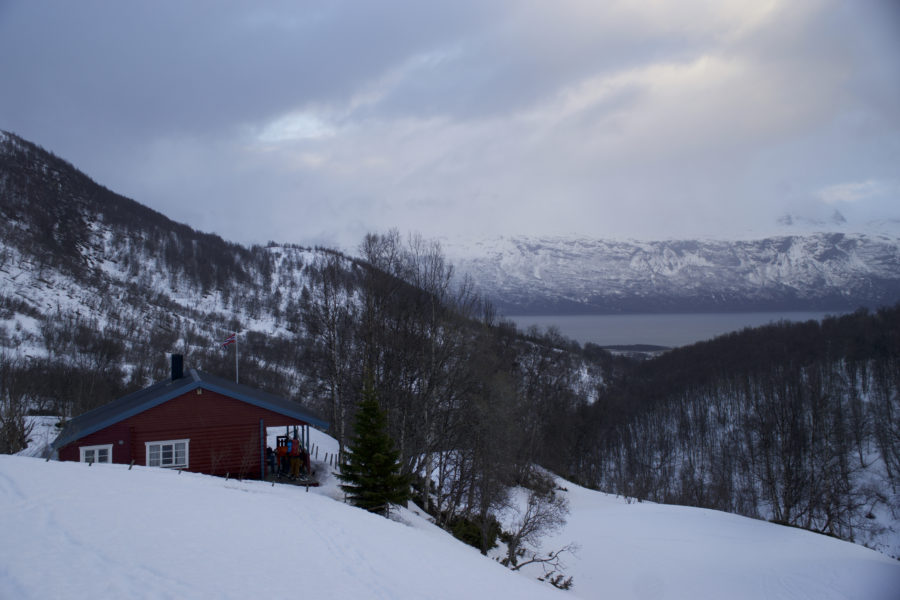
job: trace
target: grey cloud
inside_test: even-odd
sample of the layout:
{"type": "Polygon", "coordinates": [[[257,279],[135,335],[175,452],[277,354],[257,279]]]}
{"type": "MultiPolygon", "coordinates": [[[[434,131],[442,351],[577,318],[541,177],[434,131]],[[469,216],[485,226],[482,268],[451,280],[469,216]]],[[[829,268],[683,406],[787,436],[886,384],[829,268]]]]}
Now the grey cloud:
{"type": "MultiPolygon", "coordinates": [[[[432,235],[464,231],[653,236],[725,231],[736,224],[764,227],[792,208],[817,209],[822,190],[877,180],[889,191],[900,178],[900,46],[888,23],[897,12],[888,3],[780,2],[601,3],[577,0],[548,3],[494,2],[271,2],[118,3],[93,0],[79,3],[10,2],[0,8],[0,57],[0,79],[11,93],[0,94],[0,125],[61,154],[104,184],[179,219],[239,241],[347,242],[369,229],[395,226],[432,235]]],[[[875,198],[856,203],[859,214],[896,214],[898,204],[875,198]]]]}

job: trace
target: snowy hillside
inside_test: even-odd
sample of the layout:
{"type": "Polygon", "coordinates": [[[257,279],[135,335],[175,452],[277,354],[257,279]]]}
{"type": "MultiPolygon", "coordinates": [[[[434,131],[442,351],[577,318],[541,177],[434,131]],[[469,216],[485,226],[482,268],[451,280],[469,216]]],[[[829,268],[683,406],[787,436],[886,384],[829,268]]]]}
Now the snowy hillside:
{"type": "Polygon", "coordinates": [[[447,256],[508,314],[532,314],[647,312],[691,312],[749,310],[832,310],[895,304],[900,298],[900,235],[883,233],[829,233],[788,235],[752,240],[679,240],[643,242],[560,237],[548,238],[513,237],[467,242],[445,241],[447,256]]]}
{"type": "Polygon", "coordinates": [[[54,348],[49,348],[40,324],[43,319],[73,315],[90,315],[104,328],[111,322],[148,323],[170,320],[169,326],[181,334],[186,330],[197,330],[196,335],[215,340],[228,330],[229,321],[238,318],[247,328],[263,330],[275,335],[287,335],[289,323],[272,317],[272,311],[281,315],[298,311],[295,298],[306,282],[301,266],[313,261],[316,255],[313,251],[291,246],[272,246],[254,249],[257,254],[266,257],[272,273],[266,280],[260,278],[243,288],[236,288],[226,295],[217,290],[204,291],[185,277],[176,277],[150,252],[138,251],[140,266],[136,267],[122,260],[121,237],[117,237],[106,227],[96,224],[92,228],[94,235],[80,257],[93,271],[93,278],[86,282],[81,278],[61,270],[35,270],[34,260],[8,245],[0,265],[0,293],[15,299],[31,314],[0,319],[0,339],[31,356],[45,356],[54,348]],[[267,305],[263,311],[263,297],[267,305]]]}
{"type": "Polygon", "coordinates": [[[815,534],[707,510],[632,503],[564,483],[571,510],[568,524],[547,546],[576,542],[580,549],[564,561],[576,587],[565,593],[533,579],[536,573],[514,573],[450,537],[412,511],[402,511],[396,523],[343,504],[331,479],[319,490],[232,480],[151,468],[50,462],[21,456],[0,456],[0,530],[5,538],[0,550],[0,597],[7,598],[272,598],[287,594],[313,598],[453,599],[460,598],[683,598],[693,600],[731,598],[838,600],[847,598],[894,599],[900,586],[900,563],[868,549],[815,534]]]}
{"type": "Polygon", "coordinates": [[[732,600],[813,598],[820,600],[851,598],[884,599],[895,598],[900,586],[900,563],[868,549],[814,533],[711,510],[647,503],[627,503],[622,499],[564,483],[568,491],[567,496],[573,508],[567,526],[544,544],[546,548],[559,547],[573,538],[580,546],[577,557],[569,561],[570,571],[579,586],[574,595],[585,598],[641,598],[726,599],[732,600]]]}
{"type": "MultiPolygon", "coordinates": [[[[303,328],[299,323],[302,290],[309,282],[311,265],[331,254],[295,245],[240,246],[173,220],[97,184],[67,162],[18,137],[5,133],[0,139],[0,347],[33,358],[64,358],[70,361],[75,353],[67,343],[80,336],[80,353],[99,343],[75,332],[79,327],[114,345],[113,353],[127,358],[116,365],[142,385],[162,374],[164,353],[154,354],[152,364],[142,365],[149,347],[166,352],[213,348],[219,339],[233,330],[254,331],[267,336],[258,344],[269,348],[303,328]]],[[[270,358],[265,369],[270,372],[279,368],[270,358]]],[[[283,377],[290,380],[294,375],[282,368],[283,377]]]]}

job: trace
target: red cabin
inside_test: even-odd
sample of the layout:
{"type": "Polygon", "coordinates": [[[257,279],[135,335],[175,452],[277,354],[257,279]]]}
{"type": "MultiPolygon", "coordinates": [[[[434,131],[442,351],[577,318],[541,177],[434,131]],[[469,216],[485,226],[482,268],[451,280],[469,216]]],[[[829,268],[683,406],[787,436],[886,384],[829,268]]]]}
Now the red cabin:
{"type": "Polygon", "coordinates": [[[173,355],[172,360],[172,377],[90,411],[70,420],[52,445],[60,460],[69,461],[121,463],[181,469],[193,472],[238,477],[265,478],[266,469],[266,427],[294,426],[307,430],[311,425],[325,430],[329,424],[294,402],[193,369],[183,372],[181,355],[173,355]]]}

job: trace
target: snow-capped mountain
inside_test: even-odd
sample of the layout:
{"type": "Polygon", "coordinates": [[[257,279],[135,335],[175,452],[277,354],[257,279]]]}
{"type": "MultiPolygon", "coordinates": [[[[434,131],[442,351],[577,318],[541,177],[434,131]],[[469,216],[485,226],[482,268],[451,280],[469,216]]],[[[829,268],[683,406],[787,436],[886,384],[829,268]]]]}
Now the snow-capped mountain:
{"type": "Polygon", "coordinates": [[[716,240],[622,241],[566,237],[509,237],[471,243],[444,242],[445,250],[460,272],[469,275],[479,289],[507,314],[740,311],[745,310],[843,310],[892,304],[900,300],[900,236],[887,233],[850,233],[830,232],[782,235],[753,240],[725,241],[716,240]]]}

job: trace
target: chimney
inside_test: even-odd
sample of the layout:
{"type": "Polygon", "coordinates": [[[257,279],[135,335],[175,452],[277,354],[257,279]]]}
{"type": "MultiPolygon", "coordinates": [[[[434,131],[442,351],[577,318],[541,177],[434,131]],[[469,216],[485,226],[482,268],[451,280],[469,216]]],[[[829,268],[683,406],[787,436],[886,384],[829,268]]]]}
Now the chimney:
{"type": "Polygon", "coordinates": [[[182,378],[184,376],[183,369],[183,355],[179,354],[171,354],[171,377],[172,381],[182,378]]]}

